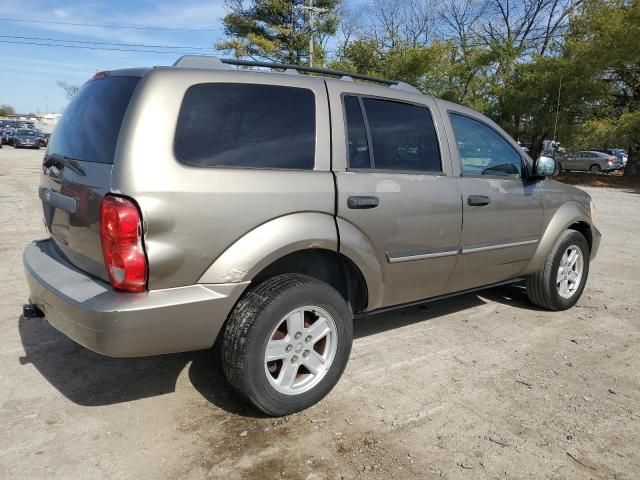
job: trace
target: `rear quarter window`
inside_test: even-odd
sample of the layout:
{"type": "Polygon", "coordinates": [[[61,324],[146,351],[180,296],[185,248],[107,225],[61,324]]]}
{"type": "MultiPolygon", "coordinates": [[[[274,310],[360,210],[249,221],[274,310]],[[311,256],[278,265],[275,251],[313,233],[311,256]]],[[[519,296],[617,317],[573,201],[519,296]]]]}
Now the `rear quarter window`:
{"type": "Polygon", "coordinates": [[[92,80],[84,84],[74,98],[66,108],[51,137],[48,147],[48,155],[56,154],[82,161],[112,164],[122,121],[133,93],[139,81],[138,77],[115,76],[92,80]]]}
{"type": "Polygon", "coordinates": [[[177,159],[185,164],[202,167],[233,167],[299,169],[313,169],[315,152],[315,100],[313,92],[309,89],[269,85],[224,83],[208,83],[191,86],[186,92],[179,116],[175,140],[175,152],[177,159]]]}

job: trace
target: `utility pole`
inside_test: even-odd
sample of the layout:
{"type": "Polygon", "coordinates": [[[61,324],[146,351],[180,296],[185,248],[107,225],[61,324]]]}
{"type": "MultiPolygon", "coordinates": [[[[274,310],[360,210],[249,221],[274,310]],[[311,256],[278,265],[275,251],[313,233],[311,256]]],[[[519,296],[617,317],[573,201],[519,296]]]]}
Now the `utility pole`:
{"type": "Polygon", "coordinates": [[[313,7],[313,0],[308,0],[309,5],[299,5],[293,8],[302,10],[307,11],[308,17],[309,39],[309,66],[312,67],[313,65],[314,35],[314,13],[325,13],[329,11],[327,8],[313,7]]]}

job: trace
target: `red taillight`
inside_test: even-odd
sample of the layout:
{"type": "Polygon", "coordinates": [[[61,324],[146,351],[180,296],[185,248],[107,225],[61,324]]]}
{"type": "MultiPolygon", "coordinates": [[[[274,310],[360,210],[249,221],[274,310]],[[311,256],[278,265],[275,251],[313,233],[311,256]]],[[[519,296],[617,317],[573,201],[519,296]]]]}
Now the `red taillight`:
{"type": "Polygon", "coordinates": [[[137,206],[130,200],[125,198],[113,196],[105,196],[101,202],[100,233],[104,260],[111,284],[117,289],[132,292],[141,292],[145,290],[147,274],[147,261],[142,242],[142,226],[141,219],[137,206]]]}

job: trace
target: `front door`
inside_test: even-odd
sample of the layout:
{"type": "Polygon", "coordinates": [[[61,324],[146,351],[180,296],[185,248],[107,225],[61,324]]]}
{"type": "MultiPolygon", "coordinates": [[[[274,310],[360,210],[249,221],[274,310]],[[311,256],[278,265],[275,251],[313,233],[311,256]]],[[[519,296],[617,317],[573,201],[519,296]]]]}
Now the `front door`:
{"type": "Polygon", "coordinates": [[[461,171],[459,182],[463,203],[463,222],[461,254],[446,292],[459,291],[502,281],[518,275],[532,258],[540,238],[542,223],[542,191],[538,183],[526,180],[523,175],[524,160],[516,145],[510,142],[493,126],[467,115],[450,111],[448,115],[459,158],[461,171]]]}
{"type": "Polygon", "coordinates": [[[424,98],[423,103],[415,103],[415,96],[408,96],[408,101],[391,100],[368,95],[369,89],[366,85],[353,85],[353,93],[340,95],[339,86],[328,80],[334,124],[345,125],[347,138],[340,138],[334,148],[334,164],[337,186],[337,213],[338,225],[349,224],[359,230],[372,246],[381,268],[384,286],[381,302],[372,308],[401,304],[442,294],[454,268],[460,245],[461,221],[461,206],[460,191],[456,179],[450,175],[450,164],[445,143],[441,143],[435,130],[441,118],[431,99],[424,98]],[[336,163],[345,156],[345,168],[341,169],[336,163]]]}

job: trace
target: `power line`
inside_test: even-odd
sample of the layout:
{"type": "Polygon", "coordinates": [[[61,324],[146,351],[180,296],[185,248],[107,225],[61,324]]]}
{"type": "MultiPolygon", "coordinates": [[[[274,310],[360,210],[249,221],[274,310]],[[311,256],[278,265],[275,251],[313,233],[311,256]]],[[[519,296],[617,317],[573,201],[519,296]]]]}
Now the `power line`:
{"type": "Polygon", "coordinates": [[[219,31],[219,29],[180,28],[169,27],[149,26],[124,25],[108,24],[96,24],[90,23],[70,22],[43,20],[22,19],[16,18],[0,18],[0,21],[11,22],[36,23],[45,24],[67,25],[76,26],[97,27],[106,28],[123,29],[146,30],[178,31],[195,32],[212,32],[219,31]]]}
{"type": "Polygon", "coordinates": [[[96,47],[84,45],[67,45],[38,42],[20,41],[4,40],[0,40],[0,43],[29,45],[51,47],[66,48],[81,49],[94,50],[117,51],[127,52],[148,53],[166,54],[187,53],[192,53],[196,55],[202,55],[202,52],[183,52],[169,51],[147,50],[136,49],[118,48],[96,47]]]}
{"type": "Polygon", "coordinates": [[[211,50],[211,47],[185,46],[161,45],[136,44],[93,41],[75,40],[70,40],[50,38],[9,35],[0,35],[0,38],[16,39],[21,40],[30,40],[51,42],[74,43],[96,45],[121,46],[132,47],[153,48],[187,49],[196,50],[211,50]]]}

